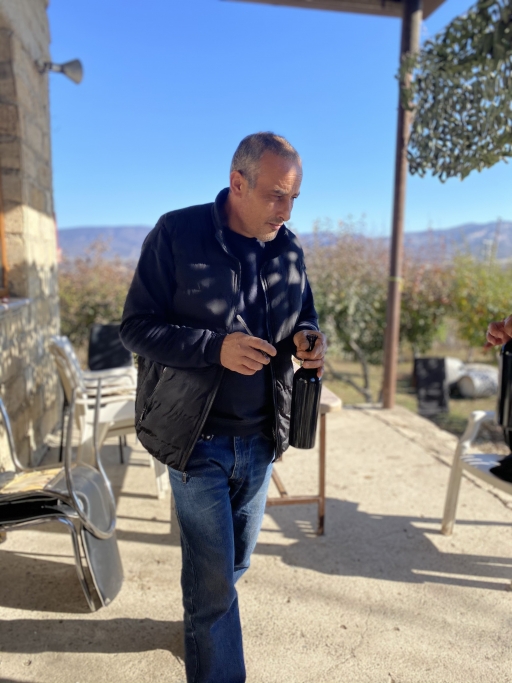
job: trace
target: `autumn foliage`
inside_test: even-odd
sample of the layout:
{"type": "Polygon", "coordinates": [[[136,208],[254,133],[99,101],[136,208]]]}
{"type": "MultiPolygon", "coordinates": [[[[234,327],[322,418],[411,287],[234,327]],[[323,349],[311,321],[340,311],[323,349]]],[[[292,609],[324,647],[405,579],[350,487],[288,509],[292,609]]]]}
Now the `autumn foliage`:
{"type": "MultiPolygon", "coordinates": [[[[388,244],[386,240],[367,237],[358,224],[343,224],[335,231],[316,231],[305,246],[307,267],[322,328],[327,332],[331,346],[357,359],[363,368],[363,376],[367,376],[367,363],[381,363],[386,322],[389,258],[388,244]]],[[[482,259],[465,253],[449,257],[433,248],[419,254],[405,252],[404,259],[400,336],[401,348],[411,350],[414,355],[428,353],[446,318],[456,321],[459,339],[467,348],[482,346],[485,341],[485,330],[489,321],[501,319],[512,312],[512,266],[497,262],[492,254],[482,259]]],[[[107,245],[99,240],[78,259],[64,259],[59,269],[59,278],[62,333],[68,336],[77,347],[85,346],[91,326],[94,322],[109,323],[120,321],[127,292],[133,275],[134,265],[121,260],[106,258],[107,245]]],[[[368,394],[367,381],[361,392],[368,394]]]]}
{"type": "Polygon", "coordinates": [[[121,320],[124,303],[133,274],[133,266],[119,259],[110,259],[105,256],[107,245],[101,241],[97,241],[80,257],[73,259],[64,259],[59,268],[59,281],[61,324],[62,334],[68,336],[74,345],[80,348],[87,342],[89,330],[93,323],[115,323],[121,320]]]}

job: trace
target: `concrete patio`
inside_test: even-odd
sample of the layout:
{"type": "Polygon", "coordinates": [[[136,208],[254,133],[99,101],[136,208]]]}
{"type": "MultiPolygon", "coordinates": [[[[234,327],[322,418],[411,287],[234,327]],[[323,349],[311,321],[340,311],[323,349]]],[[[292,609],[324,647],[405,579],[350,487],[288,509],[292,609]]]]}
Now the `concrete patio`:
{"type": "MultiPolygon", "coordinates": [[[[465,478],[462,483],[457,523],[453,537],[442,537],[439,528],[455,438],[405,410],[347,409],[328,416],[327,504],[325,537],[315,536],[316,510],[314,506],[272,507],[266,517],[251,568],[239,585],[249,683],[506,683],[512,680],[512,652],[509,641],[512,622],[512,499],[465,478]]],[[[10,534],[0,550],[0,681],[23,683],[101,683],[155,682],[180,683],[184,680],[180,586],[180,547],[175,528],[169,533],[170,499],[157,500],[154,477],[145,452],[130,439],[131,451],[128,467],[119,464],[116,444],[105,446],[103,453],[118,496],[118,537],[126,575],[123,590],[110,607],[90,614],[77,579],[68,534],[52,527],[10,534]]],[[[290,493],[315,493],[318,461],[312,451],[290,451],[278,467],[290,493]]]]}

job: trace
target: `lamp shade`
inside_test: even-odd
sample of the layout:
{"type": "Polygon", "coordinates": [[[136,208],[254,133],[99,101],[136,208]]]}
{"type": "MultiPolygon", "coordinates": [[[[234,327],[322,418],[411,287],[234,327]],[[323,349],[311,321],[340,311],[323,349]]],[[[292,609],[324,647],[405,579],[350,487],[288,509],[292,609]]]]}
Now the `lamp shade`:
{"type": "Polygon", "coordinates": [[[79,60],[75,59],[65,63],[61,64],[61,72],[77,84],[81,83],[83,76],[83,69],[82,64],[79,60]]]}

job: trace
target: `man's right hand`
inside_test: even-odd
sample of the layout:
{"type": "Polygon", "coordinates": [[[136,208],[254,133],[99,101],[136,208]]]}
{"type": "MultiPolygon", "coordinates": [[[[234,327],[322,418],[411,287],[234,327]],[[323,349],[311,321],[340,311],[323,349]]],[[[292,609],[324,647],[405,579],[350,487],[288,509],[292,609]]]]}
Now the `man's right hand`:
{"type": "Polygon", "coordinates": [[[221,346],[220,359],[221,364],[230,370],[245,375],[252,375],[261,370],[263,366],[269,363],[271,359],[264,357],[263,352],[269,356],[275,356],[277,352],[275,348],[269,343],[259,338],[251,336],[241,332],[235,332],[226,336],[221,346]]]}
{"type": "Polygon", "coordinates": [[[488,348],[494,346],[505,344],[512,338],[512,315],[502,321],[492,322],[489,324],[486,336],[487,342],[485,346],[488,348]]]}

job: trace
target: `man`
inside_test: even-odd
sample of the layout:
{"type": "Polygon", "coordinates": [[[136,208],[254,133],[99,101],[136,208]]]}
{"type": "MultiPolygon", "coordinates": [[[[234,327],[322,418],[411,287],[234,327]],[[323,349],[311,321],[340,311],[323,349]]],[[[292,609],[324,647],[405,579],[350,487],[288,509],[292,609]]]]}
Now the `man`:
{"type": "Polygon", "coordinates": [[[273,460],[287,448],[293,372],[291,358],[292,353],[321,376],[326,345],[318,325],[301,246],[285,225],[301,186],[302,166],[298,153],[285,139],[269,132],[246,136],[233,156],[229,187],[219,193],[214,203],[166,213],[146,239],[126,302],[121,329],[123,344],[139,355],[139,377],[136,407],[136,424],[140,441],[155,457],[167,464],[181,532],[186,674],[188,683],[244,683],[245,675],[240,621],[235,583],[248,568],[262,521],[273,460]],[[310,353],[307,332],[318,337],[310,353]]]}

